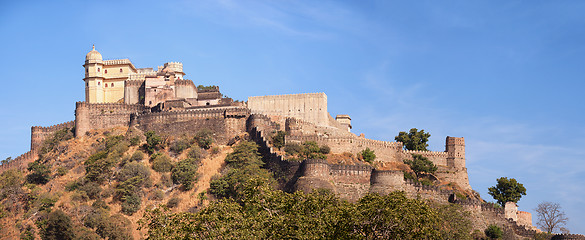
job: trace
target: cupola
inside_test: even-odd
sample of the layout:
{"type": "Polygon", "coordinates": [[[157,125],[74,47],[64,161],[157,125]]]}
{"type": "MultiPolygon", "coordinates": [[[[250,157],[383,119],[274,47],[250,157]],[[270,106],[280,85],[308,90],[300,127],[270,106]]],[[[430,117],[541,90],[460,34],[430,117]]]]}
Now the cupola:
{"type": "Polygon", "coordinates": [[[92,46],[92,50],[88,53],[87,52],[86,59],[86,63],[88,63],[93,62],[91,63],[100,62],[101,64],[102,60],[102,56],[99,52],[95,50],[95,46],[92,46]]]}

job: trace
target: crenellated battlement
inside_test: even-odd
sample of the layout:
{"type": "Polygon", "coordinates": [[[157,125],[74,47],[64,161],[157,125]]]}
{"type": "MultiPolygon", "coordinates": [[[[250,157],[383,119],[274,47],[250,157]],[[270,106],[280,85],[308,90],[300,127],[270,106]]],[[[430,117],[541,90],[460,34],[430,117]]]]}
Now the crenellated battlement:
{"type": "Polygon", "coordinates": [[[410,150],[404,150],[402,151],[406,154],[414,154],[421,155],[427,157],[435,157],[446,158],[448,154],[447,153],[447,152],[429,151],[410,150]]]}
{"type": "Polygon", "coordinates": [[[64,128],[71,128],[75,127],[75,122],[73,121],[69,121],[67,122],[50,126],[46,127],[39,126],[35,126],[31,127],[31,130],[34,132],[54,132],[60,130],[64,128]]]}
{"type": "Polygon", "coordinates": [[[130,60],[128,59],[113,59],[111,60],[104,60],[103,63],[105,65],[117,65],[128,64],[132,64],[130,60]]]}
{"type": "Polygon", "coordinates": [[[8,162],[1,165],[0,166],[0,174],[7,170],[12,169],[20,170],[21,171],[25,170],[28,166],[28,163],[35,161],[38,156],[37,152],[29,151],[15,158],[8,162]]]}
{"type": "Polygon", "coordinates": [[[143,85],[145,81],[143,80],[126,80],[125,82],[125,86],[129,87],[132,86],[139,86],[143,85]]]}
{"type": "Polygon", "coordinates": [[[321,142],[326,143],[324,142],[339,143],[351,143],[361,145],[365,147],[379,147],[395,149],[399,150],[402,146],[402,143],[395,142],[391,142],[376,140],[362,138],[340,137],[334,137],[312,136],[287,136],[286,139],[288,140],[304,142],[307,141],[314,141],[319,143],[321,142]]]}

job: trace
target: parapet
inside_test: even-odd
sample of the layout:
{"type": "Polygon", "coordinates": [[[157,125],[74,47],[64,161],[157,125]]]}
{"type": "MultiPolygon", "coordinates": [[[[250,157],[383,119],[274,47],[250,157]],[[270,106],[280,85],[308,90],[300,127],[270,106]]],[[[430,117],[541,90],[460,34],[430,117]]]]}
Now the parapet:
{"type": "Polygon", "coordinates": [[[69,121],[67,122],[50,126],[46,127],[38,126],[32,126],[31,129],[32,132],[52,132],[60,130],[64,128],[71,128],[75,127],[75,122],[73,121],[69,121]]]}
{"type": "Polygon", "coordinates": [[[179,62],[169,62],[164,64],[164,68],[170,69],[171,70],[175,72],[183,72],[183,64],[179,62]]]}
{"type": "Polygon", "coordinates": [[[585,240],[585,236],[580,234],[556,234],[550,239],[553,240],[585,240]]]}
{"type": "Polygon", "coordinates": [[[453,137],[447,136],[446,141],[446,145],[465,145],[465,142],[463,137],[453,137]]]}

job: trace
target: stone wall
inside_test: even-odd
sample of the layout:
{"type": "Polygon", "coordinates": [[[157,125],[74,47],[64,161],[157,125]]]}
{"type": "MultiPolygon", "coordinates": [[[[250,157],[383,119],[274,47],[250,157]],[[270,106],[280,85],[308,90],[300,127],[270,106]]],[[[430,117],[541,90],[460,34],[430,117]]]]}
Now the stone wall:
{"type": "Polygon", "coordinates": [[[329,115],[327,111],[327,96],[323,93],[308,93],[306,94],[274,95],[272,96],[257,96],[248,98],[248,106],[253,114],[263,114],[271,116],[273,115],[285,117],[292,117],[313,123],[320,126],[329,126],[329,115]]]}
{"type": "Polygon", "coordinates": [[[47,127],[35,126],[31,127],[31,151],[36,152],[39,150],[45,140],[50,137],[56,132],[65,128],[74,128],[75,126],[75,122],[73,121],[63,123],[47,127]]]}
{"type": "Polygon", "coordinates": [[[193,136],[202,129],[207,129],[212,130],[214,139],[221,144],[226,144],[232,138],[246,131],[246,119],[249,113],[246,108],[238,107],[224,107],[226,108],[203,109],[198,109],[178,111],[146,113],[138,114],[133,117],[133,124],[136,124],[136,127],[144,131],[152,130],[164,136],[174,135],[175,136],[193,136]]]}
{"type": "Polygon", "coordinates": [[[8,162],[1,165],[0,166],[0,174],[7,170],[12,169],[14,169],[18,171],[23,171],[27,168],[29,163],[34,161],[38,158],[38,154],[37,153],[32,151],[29,151],[15,158],[8,162]]]}
{"type": "Polygon", "coordinates": [[[142,105],[136,104],[110,103],[95,103],[77,102],[76,104],[75,117],[76,115],[75,124],[75,135],[79,137],[84,135],[87,131],[95,129],[104,129],[119,126],[129,126],[130,122],[130,115],[132,114],[141,113],[149,110],[142,105]]]}

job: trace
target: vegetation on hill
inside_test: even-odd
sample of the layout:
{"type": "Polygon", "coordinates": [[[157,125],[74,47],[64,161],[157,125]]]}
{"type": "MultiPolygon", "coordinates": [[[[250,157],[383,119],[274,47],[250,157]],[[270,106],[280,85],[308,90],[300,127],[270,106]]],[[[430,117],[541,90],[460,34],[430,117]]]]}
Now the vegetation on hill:
{"type": "Polygon", "coordinates": [[[399,132],[399,135],[394,138],[398,142],[402,142],[404,145],[404,149],[408,150],[427,151],[428,144],[427,143],[431,134],[429,133],[425,133],[424,130],[420,130],[419,132],[417,128],[411,128],[408,133],[406,132],[399,132]]]}
{"type": "MultiPolygon", "coordinates": [[[[371,239],[375,238],[394,239],[469,239],[471,226],[466,213],[457,205],[443,205],[419,199],[408,199],[403,192],[395,192],[385,196],[370,193],[356,202],[348,202],[327,191],[317,190],[310,193],[297,192],[289,193],[278,190],[274,173],[265,168],[265,163],[255,142],[239,140],[232,147],[224,146],[221,155],[211,133],[204,131],[194,137],[164,138],[153,132],[140,133],[122,128],[88,134],[83,138],[70,139],[63,131],[43,144],[47,151],[36,161],[32,163],[24,174],[14,170],[5,171],[0,176],[0,234],[10,239],[137,239],[146,237],[150,239],[249,238],[272,239],[291,238],[314,239],[371,239]],[[211,170],[206,164],[217,159],[215,170],[211,170]],[[200,181],[208,181],[208,187],[200,181]],[[211,177],[220,168],[218,174],[211,177]]],[[[331,150],[312,141],[297,145],[286,145],[287,152],[299,158],[324,158],[331,150]]],[[[374,158],[366,151],[361,154],[364,160],[374,158]]]]}
{"type": "Polygon", "coordinates": [[[523,195],[526,195],[526,188],[520,183],[518,183],[516,179],[512,178],[508,179],[507,177],[502,177],[498,179],[496,186],[488,188],[488,193],[502,206],[504,206],[506,202],[512,202],[517,203],[523,195]]]}

